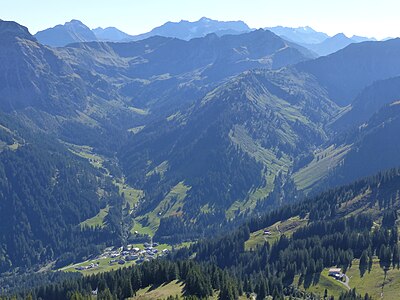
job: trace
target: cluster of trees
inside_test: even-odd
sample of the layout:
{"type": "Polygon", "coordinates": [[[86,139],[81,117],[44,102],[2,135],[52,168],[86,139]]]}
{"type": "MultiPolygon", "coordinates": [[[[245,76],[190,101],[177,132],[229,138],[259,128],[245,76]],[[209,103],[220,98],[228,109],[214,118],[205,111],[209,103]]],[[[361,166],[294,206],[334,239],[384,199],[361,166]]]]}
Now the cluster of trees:
{"type": "MultiPolygon", "coordinates": [[[[0,297],[1,300],[21,299],[78,300],[92,299],[93,292],[97,294],[97,299],[106,300],[126,299],[135,296],[138,290],[150,286],[157,287],[175,280],[185,282],[184,298],[187,300],[206,299],[218,291],[218,300],[231,300],[236,299],[245,294],[249,297],[255,291],[257,300],[262,300],[270,294],[274,300],[281,300],[285,299],[284,295],[289,295],[290,299],[319,299],[317,296],[303,292],[292,286],[280,286],[282,283],[269,281],[262,272],[256,274],[255,281],[246,276],[244,280],[239,280],[239,274],[227,269],[223,270],[214,264],[197,262],[189,260],[184,261],[157,260],[146,262],[141,265],[86,277],[82,276],[66,276],[61,282],[43,285],[39,287],[21,292],[13,295],[0,297]]],[[[342,295],[339,299],[344,300],[370,300],[369,296],[362,297],[353,290],[342,295]]],[[[329,296],[326,290],[324,300],[334,300],[333,296],[329,296]]],[[[178,296],[171,295],[166,299],[175,300],[178,296]]]]}
{"type": "MultiPolygon", "coordinates": [[[[356,217],[313,223],[296,231],[291,238],[282,236],[277,243],[270,245],[266,243],[249,252],[244,251],[244,242],[248,239],[249,229],[245,226],[235,234],[213,241],[203,241],[192,247],[192,251],[196,253],[196,259],[215,263],[220,267],[231,270],[243,283],[244,291],[249,293],[253,292],[259,295],[259,299],[263,299],[264,295],[281,295],[288,292],[284,288],[293,284],[295,276],[299,275],[305,287],[318,282],[320,274],[324,268],[339,265],[345,270],[350,267],[354,258],[360,258],[360,270],[366,266],[370,270],[372,263],[372,255],[378,255],[382,266],[388,267],[391,260],[393,268],[398,266],[398,247],[397,228],[382,228],[371,231],[372,219],[364,214],[356,217]],[[381,249],[388,249],[389,262],[385,261],[381,249]]],[[[181,250],[177,255],[187,256],[193,253],[189,250],[181,250]]]]}
{"type": "Polygon", "coordinates": [[[351,290],[346,292],[339,296],[339,300],[372,300],[372,298],[367,294],[366,293],[364,297],[358,294],[357,294],[355,289],[353,289],[351,290]]]}
{"type": "Polygon", "coordinates": [[[211,264],[200,264],[190,260],[184,261],[154,260],[156,261],[147,262],[133,268],[127,268],[102,274],[85,277],[81,276],[77,278],[68,278],[58,283],[44,285],[40,287],[14,295],[14,297],[21,298],[58,300],[81,299],[87,299],[95,290],[98,294],[98,299],[125,299],[134,296],[139,289],[152,285],[156,286],[176,280],[185,281],[185,295],[193,298],[191,299],[202,299],[213,295],[215,290],[221,290],[219,299],[237,299],[243,292],[242,284],[227,272],[211,264]]]}

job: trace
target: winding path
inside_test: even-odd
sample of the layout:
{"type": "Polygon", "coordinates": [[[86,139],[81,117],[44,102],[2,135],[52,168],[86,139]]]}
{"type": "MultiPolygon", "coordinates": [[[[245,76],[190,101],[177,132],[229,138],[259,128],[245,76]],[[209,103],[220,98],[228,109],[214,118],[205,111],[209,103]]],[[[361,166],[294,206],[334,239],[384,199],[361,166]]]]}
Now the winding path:
{"type": "Polygon", "coordinates": [[[349,285],[349,282],[350,278],[346,275],[344,273],[345,278],[345,282],[341,281],[340,282],[349,290],[351,289],[349,285]]]}

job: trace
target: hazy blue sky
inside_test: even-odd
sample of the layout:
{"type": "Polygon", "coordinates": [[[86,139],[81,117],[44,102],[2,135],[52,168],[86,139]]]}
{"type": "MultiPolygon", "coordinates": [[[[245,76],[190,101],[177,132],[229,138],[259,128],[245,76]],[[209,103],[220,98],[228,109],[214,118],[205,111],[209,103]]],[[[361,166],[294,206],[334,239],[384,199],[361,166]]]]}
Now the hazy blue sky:
{"type": "Polygon", "coordinates": [[[380,38],[391,36],[400,36],[400,0],[394,0],[198,0],[64,0],[1,0],[0,18],[6,20],[14,20],[28,27],[32,33],[74,19],[80,20],[91,28],[113,26],[132,34],[145,32],[168,21],[178,21],[182,19],[193,21],[203,16],[220,20],[243,20],[252,27],[256,28],[279,25],[294,27],[308,25],[316,29],[332,35],[342,31],[349,36],[355,34],[380,38]]]}

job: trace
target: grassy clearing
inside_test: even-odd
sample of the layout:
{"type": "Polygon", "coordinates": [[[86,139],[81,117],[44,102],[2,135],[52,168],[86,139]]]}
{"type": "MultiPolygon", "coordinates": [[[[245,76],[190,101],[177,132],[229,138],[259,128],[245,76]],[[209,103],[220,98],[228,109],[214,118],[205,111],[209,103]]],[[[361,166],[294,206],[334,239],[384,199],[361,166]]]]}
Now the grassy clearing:
{"type": "Polygon", "coordinates": [[[9,128],[5,126],[0,124],[0,130],[2,130],[12,135],[13,135],[13,133],[9,128]]]}
{"type": "Polygon", "coordinates": [[[156,233],[148,226],[144,226],[140,223],[139,219],[137,219],[134,221],[134,225],[132,228],[130,232],[133,234],[136,232],[138,232],[138,234],[147,235],[152,237],[156,233]]]}
{"type": "Polygon", "coordinates": [[[315,153],[313,161],[293,175],[293,178],[296,184],[299,189],[307,191],[311,189],[318,181],[326,177],[330,171],[338,165],[342,160],[346,153],[350,151],[352,145],[344,145],[337,147],[335,145],[331,145],[331,146],[321,151],[315,153]]]}
{"type": "MultiPolygon", "coordinates": [[[[158,286],[150,286],[145,288],[138,291],[135,297],[129,298],[132,300],[148,300],[161,299],[165,299],[169,296],[178,296],[180,300],[184,298],[184,289],[185,285],[183,282],[175,280],[169,283],[158,286]]],[[[214,295],[208,298],[210,300],[217,300],[219,295],[219,291],[214,291],[214,295]]],[[[247,299],[245,295],[244,295],[240,297],[239,296],[239,300],[247,299]]]]}
{"type": "Polygon", "coordinates": [[[237,200],[230,206],[228,210],[226,210],[225,215],[228,220],[230,220],[234,219],[235,216],[238,211],[239,213],[245,208],[245,204],[243,201],[237,200]]]}
{"type": "Polygon", "coordinates": [[[21,146],[18,142],[14,142],[14,143],[8,146],[8,147],[10,150],[15,151],[21,146]]]}
{"type": "Polygon", "coordinates": [[[169,283],[161,285],[162,286],[150,286],[146,288],[142,289],[137,292],[135,297],[129,299],[140,300],[147,300],[160,299],[164,299],[171,295],[174,296],[178,295],[180,297],[178,298],[183,298],[184,287],[184,283],[176,280],[169,283]]]}
{"type": "Polygon", "coordinates": [[[7,144],[6,142],[0,141],[0,151],[2,151],[4,149],[8,149],[14,151],[16,151],[19,147],[23,146],[22,144],[15,139],[15,136],[13,132],[8,128],[0,124],[0,130],[2,130],[6,132],[11,135],[13,140],[13,144],[7,144]]]}
{"type": "MultiPolygon", "coordinates": [[[[385,278],[385,274],[379,263],[379,261],[376,257],[373,262],[373,265],[370,273],[366,272],[362,278],[359,269],[359,260],[357,259],[353,261],[352,266],[347,272],[346,274],[349,278],[349,286],[352,288],[356,288],[357,292],[363,294],[367,293],[375,299],[394,300],[400,299],[400,270],[396,269],[390,269],[385,278]]],[[[319,282],[315,285],[312,285],[305,290],[323,296],[325,289],[327,289],[329,295],[333,295],[336,299],[346,288],[343,284],[328,276],[328,269],[325,269],[321,274],[319,282]]],[[[294,282],[299,286],[298,276],[294,282]]],[[[300,288],[304,289],[304,285],[300,283],[300,288]]]]}
{"type": "Polygon", "coordinates": [[[171,115],[166,118],[168,122],[169,121],[170,122],[176,120],[180,120],[178,119],[182,118],[182,113],[179,111],[177,111],[177,112],[171,115]]]}
{"type": "Polygon", "coordinates": [[[77,115],[75,119],[77,121],[80,123],[81,123],[90,127],[96,128],[101,127],[101,126],[98,121],[97,121],[89,116],[90,113],[92,113],[88,111],[85,113],[80,111],[76,111],[77,115]]]}
{"type": "Polygon", "coordinates": [[[304,282],[300,282],[299,276],[295,276],[294,284],[301,289],[313,294],[320,295],[322,298],[326,289],[328,291],[328,295],[333,296],[337,299],[341,293],[347,291],[347,288],[341,283],[333,278],[328,276],[328,269],[324,269],[321,274],[319,280],[317,284],[312,284],[306,288],[304,286],[304,282]]]}
{"type": "Polygon", "coordinates": [[[88,160],[95,168],[103,168],[104,159],[99,155],[93,152],[93,148],[89,146],[83,145],[77,145],[64,142],[72,153],[78,156],[88,160]]]}
{"type": "Polygon", "coordinates": [[[282,171],[286,173],[291,163],[290,159],[285,155],[279,158],[277,157],[276,153],[269,149],[264,148],[248,134],[247,130],[242,126],[237,125],[231,131],[229,135],[232,142],[240,147],[240,148],[258,161],[266,165],[270,172],[275,174],[282,171]]]}
{"type": "Polygon", "coordinates": [[[104,219],[107,215],[110,207],[107,205],[105,208],[101,209],[99,213],[95,216],[80,223],[81,228],[86,227],[84,226],[90,227],[94,227],[98,226],[103,227],[105,226],[104,219]]]}
{"type": "Polygon", "coordinates": [[[148,177],[154,174],[158,174],[162,177],[163,177],[165,173],[168,169],[169,168],[169,164],[168,161],[163,161],[162,163],[157,166],[151,171],[146,174],[147,178],[148,177]]]}
{"type": "Polygon", "coordinates": [[[247,209],[253,210],[258,200],[265,199],[274,188],[274,182],[276,175],[282,172],[287,173],[292,163],[289,157],[286,154],[282,154],[279,158],[273,150],[264,148],[248,134],[247,130],[242,126],[236,125],[229,134],[231,141],[256,160],[266,166],[267,171],[263,175],[266,180],[266,185],[250,191],[248,199],[243,200],[239,200],[232,205],[227,211],[226,217],[230,219],[238,208],[241,212],[247,209]]]}
{"type": "Polygon", "coordinates": [[[195,242],[183,242],[177,245],[175,245],[175,247],[176,249],[181,248],[188,248],[193,244],[195,244],[195,242]]]}
{"type": "Polygon", "coordinates": [[[338,214],[346,215],[347,217],[359,215],[361,213],[368,214],[373,217],[373,219],[378,220],[381,213],[378,203],[374,206],[370,205],[371,201],[371,197],[375,197],[374,196],[369,188],[361,194],[357,195],[352,199],[348,201],[341,204],[338,210],[338,214]]]}
{"type": "Polygon", "coordinates": [[[120,195],[124,195],[124,197],[125,203],[129,203],[130,207],[133,208],[140,200],[144,195],[144,191],[136,189],[123,182],[120,182],[114,181],[114,185],[118,187],[120,195]]]}
{"type": "Polygon", "coordinates": [[[144,116],[149,114],[149,111],[147,110],[142,109],[130,106],[129,107],[128,106],[129,110],[137,114],[142,115],[144,116]]]}
{"type": "MultiPolygon", "coordinates": [[[[114,185],[118,187],[120,195],[124,197],[125,202],[124,206],[129,204],[130,210],[129,214],[135,209],[137,205],[144,196],[144,191],[136,189],[126,184],[124,179],[121,180],[114,180],[114,185]]],[[[130,229],[130,234],[135,234],[136,233],[145,235],[154,236],[154,231],[149,227],[144,225],[140,222],[140,218],[136,218],[133,223],[133,225],[130,229]]]]}
{"type": "Polygon", "coordinates": [[[386,279],[383,269],[379,266],[379,259],[374,259],[372,268],[370,273],[366,272],[363,277],[360,276],[359,267],[359,260],[354,260],[351,268],[347,271],[347,275],[350,279],[349,285],[353,288],[356,288],[358,292],[363,294],[367,293],[375,299],[396,300],[400,299],[400,270],[396,269],[390,269],[387,273],[386,279]]]}
{"type": "Polygon", "coordinates": [[[108,272],[110,271],[128,267],[133,265],[136,263],[133,261],[127,262],[123,265],[116,263],[112,265],[109,264],[111,258],[103,258],[101,259],[95,260],[88,262],[79,263],[64,269],[62,270],[65,272],[79,272],[85,276],[87,276],[104,272],[108,272]],[[98,267],[92,269],[79,271],[75,269],[76,267],[89,265],[89,264],[93,262],[94,263],[99,263],[98,267]]]}
{"type": "MultiPolygon", "coordinates": [[[[158,246],[154,246],[152,247],[158,250],[161,251],[165,249],[172,250],[172,246],[167,244],[159,244],[158,246]]],[[[143,244],[139,243],[141,244],[129,244],[133,246],[131,247],[137,247],[142,249],[144,247],[143,244]]]]}
{"type": "Polygon", "coordinates": [[[0,141],[0,151],[4,151],[2,150],[7,149],[13,151],[19,150],[17,149],[22,146],[22,145],[15,141],[14,140],[13,144],[8,144],[2,141],[0,141]]]}
{"type": "Polygon", "coordinates": [[[282,234],[284,234],[289,238],[297,229],[306,225],[308,221],[308,217],[301,219],[298,215],[282,222],[278,222],[264,229],[251,233],[249,240],[245,244],[245,249],[248,250],[253,249],[258,245],[262,245],[266,242],[273,243],[279,239],[282,234]],[[270,235],[264,235],[264,230],[270,231],[270,235]]]}
{"type": "Polygon", "coordinates": [[[211,213],[215,211],[214,210],[208,203],[206,204],[200,208],[200,211],[205,214],[211,213]]]}
{"type": "Polygon", "coordinates": [[[148,213],[142,220],[146,219],[147,223],[142,225],[150,227],[152,231],[156,231],[160,223],[160,219],[163,217],[178,216],[182,214],[182,210],[187,193],[190,189],[190,187],[185,185],[183,181],[174,186],[171,190],[152,212],[148,213]]]}
{"type": "Polygon", "coordinates": [[[128,129],[128,133],[129,132],[133,134],[136,134],[143,130],[145,127],[145,125],[141,126],[139,126],[128,129]]]}

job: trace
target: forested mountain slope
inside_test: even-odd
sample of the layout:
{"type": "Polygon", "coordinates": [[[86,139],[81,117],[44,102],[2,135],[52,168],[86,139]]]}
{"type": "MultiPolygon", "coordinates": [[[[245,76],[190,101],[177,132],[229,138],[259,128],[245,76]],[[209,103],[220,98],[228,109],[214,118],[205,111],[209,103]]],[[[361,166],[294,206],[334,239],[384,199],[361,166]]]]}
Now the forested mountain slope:
{"type": "MultiPolygon", "coordinates": [[[[1,234],[1,271],[18,268],[29,268],[39,263],[54,262],[61,257],[65,264],[77,258],[81,259],[99,251],[97,245],[110,243],[121,240],[121,227],[113,220],[109,221],[104,228],[81,230],[80,223],[98,214],[99,210],[109,205],[118,209],[122,206],[118,190],[104,171],[95,167],[71,150],[76,149],[76,145],[65,142],[80,144],[84,141],[97,145],[106,140],[111,142],[113,126],[104,114],[110,107],[101,90],[93,87],[91,78],[83,78],[76,74],[66,62],[59,58],[56,52],[39,44],[29,33],[26,28],[15,23],[0,21],[0,28],[0,66],[1,72],[0,95],[1,167],[1,188],[0,213],[2,221],[1,234]],[[102,117],[99,111],[93,113],[92,107],[103,105],[102,117]]],[[[121,116],[126,111],[125,116],[132,116],[128,109],[124,110],[119,105],[114,105],[113,114],[121,116]]],[[[111,208],[110,217],[114,214],[111,208]]],[[[111,91],[107,97],[112,97],[111,91]]]]}
{"type": "Polygon", "coordinates": [[[345,106],[351,103],[361,90],[376,81],[393,77],[400,75],[400,59],[398,55],[400,48],[400,39],[393,39],[382,42],[366,42],[350,45],[344,49],[325,57],[321,57],[317,59],[299,64],[296,68],[300,70],[314,75],[320,84],[327,89],[331,98],[341,106],[345,106]]]}
{"type": "Polygon", "coordinates": [[[84,278],[67,280],[61,283],[35,289],[31,293],[33,299],[51,297],[56,294],[59,299],[64,299],[76,291],[82,298],[96,288],[103,298],[110,294],[122,298],[130,297],[141,289],[150,286],[155,287],[178,280],[183,281],[185,295],[195,299],[213,296],[225,299],[235,299],[252,296],[262,300],[269,295],[277,299],[284,299],[284,295],[293,299],[316,299],[327,296],[331,299],[372,299],[367,295],[361,297],[354,291],[350,291],[339,281],[327,277],[328,268],[339,267],[344,273],[353,274],[347,283],[352,288],[356,288],[376,297],[382,292],[390,299],[395,299],[398,291],[391,281],[385,280],[377,285],[367,282],[359,283],[372,274],[383,274],[389,278],[400,275],[397,269],[400,264],[398,241],[398,222],[400,175],[399,170],[392,170],[323,193],[313,198],[283,207],[252,219],[236,230],[215,238],[202,240],[188,248],[182,249],[165,259],[146,262],[141,265],[131,268],[84,278]],[[294,218],[306,221],[294,226],[290,232],[280,232],[277,238],[265,234],[261,240],[250,248],[245,246],[258,231],[267,231],[294,218]]]}
{"type": "Polygon", "coordinates": [[[128,43],[93,43],[75,44],[59,50],[61,56],[69,62],[79,74],[88,70],[99,74],[110,82],[115,83],[120,94],[130,100],[130,105],[145,110],[148,114],[148,118],[153,119],[178,111],[181,107],[186,107],[228,78],[250,69],[257,68],[277,69],[292,64],[312,58],[313,54],[304,48],[285,41],[269,31],[260,30],[239,35],[228,35],[220,37],[214,34],[188,41],[156,36],[145,40],[128,43]]]}
{"type": "Polygon", "coordinates": [[[0,176],[0,217],[2,221],[0,228],[0,268],[1,272],[17,268],[27,269],[40,263],[47,262],[53,262],[62,257],[68,262],[90,255],[98,251],[96,245],[109,243],[119,240],[120,236],[118,224],[109,222],[106,228],[88,229],[81,230],[79,224],[85,220],[97,214],[100,208],[110,205],[120,206],[121,201],[118,191],[107,177],[101,172],[92,167],[87,161],[78,158],[63,145],[41,134],[31,132],[29,128],[22,127],[7,117],[1,116],[1,127],[0,176]]]}
{"type": "Polygon", "coordinates": [[[357,126],[359,126],[366,122],[377,112],[386,105],[399,100],[400,98],[400,76],[387,79],[374,82],[374,83],[362,90],[352,103],[348,110],[335,121],[331,126],[333,130],[340,132],[351,129],[357,126]]]}
{"type": "Polygon", "coordinates": [[[400,166],[400,161],[399,157],[400,145],[399,135],[397,133],[400,129],[400,106],[398,100],[385,106],[375,114],[355,133],[349,135],[346,140],[347,144],[352,144],[352,150],[348,153],[339,167],[333,171],[330,181],[336,184],[340,184],[354,180],[363,176],[371,175],[380,170],[384,170],[396,166],[400,166]]]}
{"type": "MultiPolygon", "coordinates": [[[[122,151],[121,162],[125,166],[124,170],[132,184],[145,190],[146,202],[142,208],[143,212],[152,212],[160,202],[179,182],[183,182],[189,188],[184,203],[176,207],[177,211],[160,211],[159,218],[165,215],[186,227],[190,219],[205,228],[215,220],[254,210],[259,201],[266,201],[269,193],[279,184],[279,180],[285,180],[297,156],[308,152],[313,146],[326,140],[323,125],[339,108],[327,98],[312,78],[304,74],[283,70],[279,72],[252,71],[235,78],[211,92],[187,111],[172,115],[166,119],[148,126],[139,133],[133,136],[122,151]]],[[[163,229],[168,236],[177,230],[168,222],[163,229]]],[[[268,200],[270,206],[280,205],[281,197],[268,200]]]]}
{"type": "Polygon", "coordinates": [[[374,83],[361,92],[350,108],[346,111],[328,127],[336,132],[321,149],[314,153],[312,160],[296,171],[293,177],[299,189],[310,191],[323,190],[324,188],[348,183],[359,178],[396,166],[400,166],[399,154],[399,144],[397,131],[400,130],[399,123],[399,102],[400,92],[398,88],[398,77],[374,83]]]}

